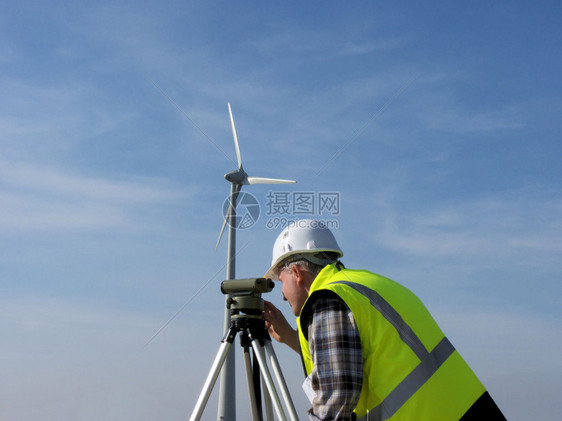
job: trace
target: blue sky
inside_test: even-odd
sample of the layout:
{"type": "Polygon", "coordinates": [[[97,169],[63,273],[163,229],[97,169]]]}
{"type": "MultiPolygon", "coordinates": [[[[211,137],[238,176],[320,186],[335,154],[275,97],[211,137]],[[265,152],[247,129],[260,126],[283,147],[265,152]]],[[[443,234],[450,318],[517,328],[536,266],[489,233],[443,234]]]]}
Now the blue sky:
{"type": "MultiPolygon", "coordinates": [[[[222,336],[223,297],[218,288],[225,275],[226,241],[214,251],[229,186],[222,176],[237,167],[226,102],[232,105],[245,169],[250,175],[296,179],[297,184],[276,189],[293,198],[301,194],[337,193],[340,213],[267,215],[270,186],[245,187],[260,203],[261,217],[251,228],[238,231],[237,277],[261,276],[268,267],[276,235],[275,217],[316,217],[337,222],[336,234],[348,267],[371,269],[401,282],[418,294],[494,396],[510,420],[557,419],[562,410],[556,391],[562,386],[561,268],[562,255],[561,82],[561,11],[558,2],[383,3],[145,2],[4,2],[0,19],[0,329],[4,339],[1,354],[0,410],[8,420],[120,420],[185,419],[190,414],[222,336]]],[[[299,359],[278,344],[277,352],[301,415],[306,411],[299,359]]],[[[291,316],[276,290],[267,296],[291,316]]],[[[239,412],[245,414],[244,382],[240,380],[239,412]]],[[[204,415],[213,420],[217,411],[213,400],[204,415]]]]}

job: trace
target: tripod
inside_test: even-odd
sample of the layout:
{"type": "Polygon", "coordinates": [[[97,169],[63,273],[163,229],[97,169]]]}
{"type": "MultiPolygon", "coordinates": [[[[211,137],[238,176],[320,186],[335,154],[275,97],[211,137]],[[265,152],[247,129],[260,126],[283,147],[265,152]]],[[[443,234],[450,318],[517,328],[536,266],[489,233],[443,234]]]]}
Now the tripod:
{"type": "Polygon", "coordinates": [[[241,332],[240,343],[243,348],[246,372],[252,417],[253,421],[263,421],[261,402],[260,373],[266,388],[264,396],[267,420],[273,420],[272,403],[279,420],[286,420],[299,421],[279,364],[271,343],[271,339],[265,327],[265,322],[262,316],[263,302],[260,294],[245,294],[238,296],[230,296],[227,301],[227,305],[231,313],[231,325],[223,339],[190,419],[190,421],[199,421],[236,335],[241,332]],[[289,413],[289,418],[287,418],[270,371],[267,364],[268,360],[271,365],[282,395],[286,407],[289,413]],[[250,346],[253,352],[253,365],[250,356],[250,346]]]}

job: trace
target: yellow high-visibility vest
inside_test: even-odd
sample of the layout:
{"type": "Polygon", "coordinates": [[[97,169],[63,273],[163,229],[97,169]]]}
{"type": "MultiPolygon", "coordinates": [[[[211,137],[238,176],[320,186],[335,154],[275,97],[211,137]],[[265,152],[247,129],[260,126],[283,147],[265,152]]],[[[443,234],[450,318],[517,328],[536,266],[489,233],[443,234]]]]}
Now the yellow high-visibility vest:
{"type": "Polygon", "coordinates": [[[448,340],[421,301],[408,289],[389,279],[365,270],[350,270],[337,263],[325,267],[314,280],[307,299],[297,320],[300,344],[305,368],[308,376],[312,372],[313,366],[307,336],[309,332],[303,332],[301,324],[314,299],[324,291],[330,291],[338,295],[352,311],[361,338],[364,372],[362,389],[355,412],[358,420],[406,420],[457,421],[485,391],[484,386],[448,340]]]}

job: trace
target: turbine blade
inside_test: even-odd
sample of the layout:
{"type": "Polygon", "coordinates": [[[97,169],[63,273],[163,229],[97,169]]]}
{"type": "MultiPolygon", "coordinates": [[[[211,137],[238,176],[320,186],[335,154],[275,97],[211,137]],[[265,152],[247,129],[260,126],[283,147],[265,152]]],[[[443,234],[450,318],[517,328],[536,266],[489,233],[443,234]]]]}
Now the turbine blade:
{"type": "Polygon", "coordinates": [[[235,146],[237,158],[238,166],[239,170],[242,166],[241,155],[235,126],[233,116],[231,109],[230,103],[228,103],[228,106],[231,124],[235,146]]]}
{"type": "Polygon", "coordinates": [[[286,184],[295,183],[297,182],[293,180],[277,179],[273,178],[253,177],[247,177],[246,182],[247,180],[247,184],[253,185],[254,184],[286,184]]]}
{"type": "Polygon", "coordinates": [[[235,211],[237,198],[242,187],[242,185],[238,184],[234,187],[234,192],[231,191],[229,207],[224,219],[222,227],[216,244],[216,250],[217,250],[221,240],[223,234],[227,223],[233,210],[235,211]]]}
{"type": "Polygon", "coordinates": [[[228,212],[223,222],[223,224],[217,241],[215,250],[216,249],[217,250],[221,240],[223,234],[229,217],[229,216],[228,212]]]}

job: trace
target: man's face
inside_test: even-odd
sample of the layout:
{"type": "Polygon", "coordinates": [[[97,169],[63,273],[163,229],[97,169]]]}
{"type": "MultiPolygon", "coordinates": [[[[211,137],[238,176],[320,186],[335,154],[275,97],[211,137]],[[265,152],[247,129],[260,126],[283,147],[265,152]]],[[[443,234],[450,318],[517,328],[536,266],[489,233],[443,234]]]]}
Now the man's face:
{"type": "Polygon", "coordinates": [[[298,317],[308,296],[308,292],[305,288],[300,269],[294,266],[290,266],[292,267],[281,270],[279,274],[279,280],[282,284],[282,291],[284,300],[288,301],[292,308],[293,314],[298,317]]]}

